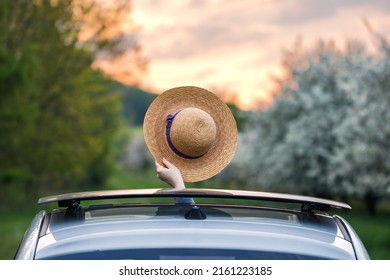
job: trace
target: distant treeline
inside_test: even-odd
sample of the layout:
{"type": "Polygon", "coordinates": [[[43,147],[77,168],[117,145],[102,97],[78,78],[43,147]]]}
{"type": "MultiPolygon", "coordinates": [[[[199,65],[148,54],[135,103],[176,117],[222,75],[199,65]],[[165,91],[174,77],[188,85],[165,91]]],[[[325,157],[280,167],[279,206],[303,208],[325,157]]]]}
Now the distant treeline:
{"type": "MultiPolygon", "coordinates": [[[[157,96],[156,94],[142,90],[136,87],[128,87],[121,84],[117,84],[114,86],[115,92],[118,92],[123,106],[122,111],[124,117],[126,121],[129,125],[139,126],[143,126],[144,117],[148,108],[157,96]]],[[[234,104],[229,103],[228,105],[231,111],[234,116],[239,130],[243,129],[249,118],[250,113],[246,111],[243,111],[234,104]]]]}
{"type": "Polygon", "coordinates": [[[142,126],[145,114],[150,105],[157,96],[157,95],[144,91],[136,87],[128,87],[118,83],[115,87],[115,91],[119,93],[123,108],[122,109],[123,116],[129,125],[142,126]]]}

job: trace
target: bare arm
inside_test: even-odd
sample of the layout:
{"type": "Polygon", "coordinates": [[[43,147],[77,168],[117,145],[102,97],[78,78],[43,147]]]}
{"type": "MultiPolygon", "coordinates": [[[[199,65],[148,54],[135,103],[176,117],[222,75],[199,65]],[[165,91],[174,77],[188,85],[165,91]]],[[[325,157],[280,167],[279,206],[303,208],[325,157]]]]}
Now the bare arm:
{"type": "MultiPolygon", "coordinates": [[[[185,185],[179,169],[174,165],[164,158],[163,157],[163,162],[165,166],[160,165],[156,160],[155,162],[157,173],[157,177],[167,183],[172,187],[175,189],[180,190],[185,189],[185,185]]],[[[193,204],[194,202],[192,198],[180,197],[176,198],[175,197],[175,202],[181,204],[193,204]]]]}

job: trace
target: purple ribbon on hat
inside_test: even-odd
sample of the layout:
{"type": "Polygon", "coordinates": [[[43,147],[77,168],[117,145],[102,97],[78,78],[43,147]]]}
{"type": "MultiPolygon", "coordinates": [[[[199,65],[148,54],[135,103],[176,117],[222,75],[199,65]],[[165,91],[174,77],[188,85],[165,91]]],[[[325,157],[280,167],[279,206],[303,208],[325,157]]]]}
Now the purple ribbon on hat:
{"type": "Polygon", "coordinates": [[[193,157],[185,154],[179,151],[174,145],[170,137],[170,132],[172,124],[174,119],[181,110],[173,114],[169,114],[166,119],[167,120],[166,131],[166,135],[167,143],[174,153],[181,157],[188,159],[196,159],[201,157],[203,155],[199,156],[193,157]]]}

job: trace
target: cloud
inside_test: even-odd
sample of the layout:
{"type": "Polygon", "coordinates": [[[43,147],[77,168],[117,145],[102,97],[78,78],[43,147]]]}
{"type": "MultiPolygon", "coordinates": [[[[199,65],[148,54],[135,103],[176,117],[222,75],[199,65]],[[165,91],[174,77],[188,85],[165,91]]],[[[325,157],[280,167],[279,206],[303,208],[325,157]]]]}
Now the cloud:
{"type": "Polygon", "coordinates": [[[140,44],[150,63],[150,70],[148,82],[156,87],[168,88],[182,83],[199,85],[224,84],[246,96],[249,103],[249,96],[264,94],[264,89],[271,73],[277,72],[282,56],[282,48],[290,48],[299,36],[303,38],[306,47],[311,47],[314,42],[321,38],[327,40],[332,39],[340,43],[347,38],[355,38],[364,40],[369,44],[369,35],[363,24],[363,18],[368,19],[375,31],[386,36],[390,35],[390,0],[331,0],[325,1],[303,0],[185,0],[177,1],[147,0],[133,0],[135,21],[144,26],[140,34],[140,44]]]}
{"type": "Polygon", "coordinates": [[[171,57],[175,57],[179,59],[200,55],[211,52],[216,49],[231,46],[235,48],[239,45],[251,42],[259,44],[265,41],[270,35],[258,28],[240,30],[240,27],[226,25],[220,24],[214,21],[206,25],[201,25],[182,27],[173,26],[160,28],[143,39],[153,43],[152,38],[156,36],[163,36],[166,38],[160,38],[158,44],[153,47],[153,58],[158,59],[163,59],[171,57]]]}
{"type": "Polygon", "coordinates": [[[306,24],[310,27],[314,22],[334,16],[339,10],[367,5],[383,10],[390,10],[390,1],[380,0],[332,0],[324,1],[302,0],[262,1],[254,0],[238,1],[208,0],[167,1],[145,0],[137,0],[138,5],[142,5],[142,9],[149,16],[145,25],[152,24],[144,29],[141,35],[141,40],[149,44],[146,48],[151,59],[168,59],[174,57],[178,59],[183,59],[208,53],[219,48],[236,48],[241,45],[251,44],[260,46],[275,36],[282,36],[286,37],[289,32],[294,33],[297,37],[297,29],[306,24]]]}
{"type": "Polygon", "coordinates": [[[302,0],[293,0],[289,1],[283,1],[284,5],[280,5],[280,13],[270,20],[276,24],[284,26],[293,24],[302,24],[320,20],[334,16],[339,11],[345,9],[353,9],[357,7],[367,6],[375,8],[382,11],[390,11],[390,1],[386,0],[332,0],[324,1],[302,0]]]}
{"type": "Polygon", "coordinates": [[[143,40],[149,42],[157,42],[147,48],[153,51],[151,52],[152,58],[159,59],[165,59],[174,56],[181,59],[186,57],[199,55],[221,47],[228,46],[237,47],[237,45],[251,43],[256,44],[260,44],[269,38],[272,28],[263,24],[259,17],[260,16],[251,6],[256,7],[254,3],[259,3],[259,1],[244,1],[247,5],[234,1],[190,1],[185,4],[162,10],[163,14],[157,15],[153,9],[149,12],[157,18],[153,19],[160,22],[160,25],[155,25],[153,29],[148,29],[141,35],[143,40]],[[248,6],[248,2],[253,4],[248,6]],[[170,20],[166,20],[168,15],[170,20]]]}

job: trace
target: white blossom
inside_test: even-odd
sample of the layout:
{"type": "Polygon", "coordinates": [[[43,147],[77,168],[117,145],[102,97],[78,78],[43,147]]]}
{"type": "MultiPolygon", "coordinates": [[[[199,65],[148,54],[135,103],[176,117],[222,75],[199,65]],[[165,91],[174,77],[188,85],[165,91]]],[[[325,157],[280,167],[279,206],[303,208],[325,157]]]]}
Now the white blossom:
{"type": "Polygon", "coordinates": [[[389,192],[390,184],[390,47],[383,39],[376,53],[371,54],[366,51],[364,45],[351,41],[345,50],[340,50],[332,43],[320,42],[312,51],[304,52],[299,46],[291,52],[286,53],[284,63],[289,77],[279,81],[280,91],[271,106],[253,113],[248,129],[240,134],[239,149],[233,163],[236,170],[235,176],[249,186],[270,190],[325,196],[344,195],[361,197],[369,193],[379,196],[389,192]]]}

